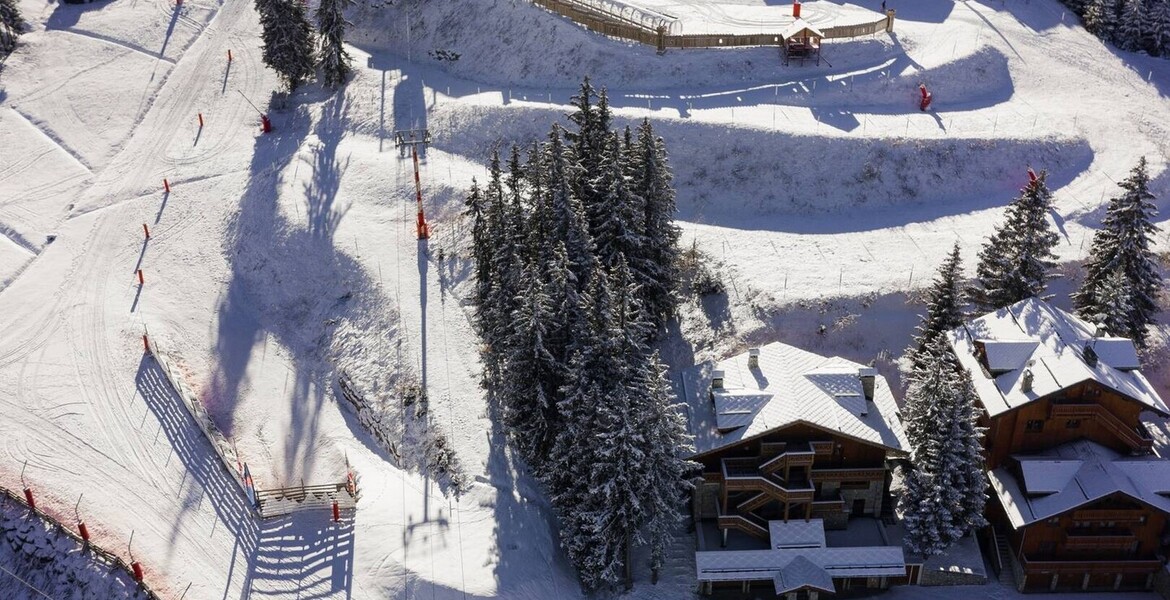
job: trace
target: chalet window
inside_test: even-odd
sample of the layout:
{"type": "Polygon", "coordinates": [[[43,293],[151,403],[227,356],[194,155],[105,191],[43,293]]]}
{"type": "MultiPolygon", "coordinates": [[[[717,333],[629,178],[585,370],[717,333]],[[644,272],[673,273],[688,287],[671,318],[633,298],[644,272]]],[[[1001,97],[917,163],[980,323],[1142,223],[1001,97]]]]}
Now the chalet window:
{"type": "Polygon", "coordinates": [[[1043,431],[1044,421],[1039,419],[1034,419],[1026,421],[1026,432],[1031,433],[1037,433],[1043,431]]]}
{"type": "Polygon", "coordinates": [[[1047,520],[1047,523],[1052,526],[1059,526],[1060,522],[1060,518],[1058,517],[1054,517],[1047,520]]]}
{"type": "Polygon", "coordinates": [[[1080,428],[1081,424],[1081,419],[1070,419],[1066,421],[1066,428],[1072,429],[1080,428]]]}

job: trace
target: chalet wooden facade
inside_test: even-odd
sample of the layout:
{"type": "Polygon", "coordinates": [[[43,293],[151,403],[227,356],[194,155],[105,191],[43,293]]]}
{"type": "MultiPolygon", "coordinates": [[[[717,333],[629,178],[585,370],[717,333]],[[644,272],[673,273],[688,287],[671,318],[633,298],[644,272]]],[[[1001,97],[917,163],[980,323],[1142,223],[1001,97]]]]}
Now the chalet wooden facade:
{"type": "Polygon", "coordinates": [[[837,548],[826,541],[826,530],[844,529],[853,517],[880,517],[890,506],[888,459],[905,457],[907,445],[888,384],[873,369],[838,358],[827,358],[776,342],[721,362],[698,367],[686,383],[697,452],[691,459],[702,465],[702,480],[693,494],[693,515],[698,527],[716,532],[700,544],[696,557],[700,582],[708,592],[717,587],[763,585],[781,597],[826,595],[847,587],[883,587],[907,574],[901,543],[837,548]],[[729,546],[729,536],[740,541],[729,546]]]}
{"type": "Polygon", "coordinates": [[[1170,462],[1151,453],[1153,441],[1139,418],[1145,411],[1166,417],[1167,406],[1140,372],[1136,353],[1130,340],[1097,336],[1095,327],[1038,299],[1030,299],[979,318],[952,332],[950,340],[962,366],[971,373],[982,406],[988,476],[992,492],[987,509],[995,545],[1006,545],[1005,568],[1011,568],[1022,591],[1073,591],[1149,589],[1165,563],[1170,516],[1170,462]]]}

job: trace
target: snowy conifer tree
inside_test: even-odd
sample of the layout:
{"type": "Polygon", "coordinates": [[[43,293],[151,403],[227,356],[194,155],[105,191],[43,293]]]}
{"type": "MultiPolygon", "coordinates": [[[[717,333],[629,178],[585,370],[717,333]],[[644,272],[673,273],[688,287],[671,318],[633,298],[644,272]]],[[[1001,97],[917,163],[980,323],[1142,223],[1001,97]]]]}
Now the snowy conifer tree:
{"type": "Polygon", "coordinates": [[[24,22],[18,6],[16,0],[0,0],[0,56],[7,55],[16,47],[17,38],[24,32],[24,22]]]}
{"type": "Polygon", "coordinates": [[[351,0],[322,0],[316,14],[320,43],[320,60],[324,85],[331,88],[336,88],[344,82],[351,71],[351,59],[344,47],[344,34],[347,23],[344,17],[344,12],[351,0]]]}
{"type": "Polygon", "coordinates": [[[1147,22],[1145,0],[1123,0],[1120,20],[1118,25],[1116,42],[1119,48],[1129,51],[1137,51],[1145,49],[1147,40],[1147,22]]]}
{"type": "Polygon", "coordinates": [[[552,229],[544,232],[565,244],[568,259],[579,289],[584,289],[597,266],[593,242],[589,233],[580,199],[575,185],[580,179],[581,168],[572,158],[570,152],[563,142],[561,127],[554,124],[545,148],[546,186],[547,201],[552,219],[552,229]]]}
{"type": "Polygon", "coordinates": [[[667,379],[665,367],[656,351],[644,362],[642,379],[645,392],[643,406],[639,413],[647,448],[645,453],[644,486],[645,503],[648,513],[646,536],[650,551],[650,566],[655,580],[664,562],[666,549],[684,516],[680,509],[693,485],[688,476],[700,466],[685,459],[693,450],[685,419],[679,407],[673,403],[674,396],[667,379]]]}
{"type": "Polygon", "coordinates": [[[1151,49],[1157,55],[1164,56],[1170,56],[1170,0],[1152,0],[1147,13],[1147,28],[1151,49]]]}
{"type": "Polygon", "coordinates": [[[1126,292],[1130,295],[1123,303],[1130,311],[1125,315],[1111,315],[1107,320],[1112,324],[1125,323],[1120,328],[1110,330],[1113,334],[1131,338],[1139,345],[1145,345],[1147,326],[1154,323],[1158,309],[1156,297],[1163,284],[1152,247],[1153,238],[1158,229],[1152,222],[1157,213],[1153,202],[1155,198],[1148,188],[1149,177],[1144,156],[1131,171],[1130,176],[1118,185],[1125,191],[1122,195],[1111,199],[1100,229],[1095,233],[1085,269],[1086,275],[1078,291],[1071,296],[1079,316],[1094,321],[1119,305],[1115,298],[1116,290],[1109,290],[1109,278],[1119,271],[1126,283],[1126,292]]]}
{"type": "Polygon", "coordinates": [[[490,264],[491,247],[487,227],[487,204],[475,178],[472,178],[472,185],[464,202],[466,210],[463,214],[471,220],[471,229],[472,257],[475,263],[474,274],[475,285],[474,302],[477,307],[486,306],[490,295],[491,284],[490,273],[490,264]]]}
{"type": "Polygon", "coordinates": [[[1046,173],[1042,172],[1021,191],[1021,195],[1009,205],[1005,213],[1005,220],[985,243],[980,253],[976,280],[968,292],[973,304],[986,311],[996,310],[1032,296],[1042,296],[1050,279],[1055,257],[1052,250],[1060,240],[1046,217],[1051,205],[1051,195],[1045,184],[1046,173]]]}
{"type": "Polygon", "coordinates": [[[909,474],[900,504],[907,530],[906,543],[914,552],[927,556],[940,553],[960,538],[985,524],[982,514],[986,497],[981,446],[982,429],[977,426],[975,396],[969,377],[959,369],[947,342],[940,338],[929,344],[921,355],[923,366],[913,374],[904,409],[906,433],[911,443],[913,472],[909,474]]]}
{"type": "Polygon", "coordinates": [[[1085,319],[1101,327],[1107,335],[1121,336],[1134,339],[1134,333],[1128,319],[1134,310],[1132,306],[1133,294],[1128,280],[1119,268],[1104,276],[1101,285],[1095,288],[1093,301],[1082,315],[1085,319]]]}
{"type": "Polygon", "coordinates": [[[313,35],[311,26],[307,19],[305,5],[298,0],[256,0],[256,7],[263,29],[262,33],[263,47],[263,62],[275,71],[284,80],[291,90],[313,75],[315,65],[313,35]]]}
{"type": "Polygon", "coordinates": [[[595,181],[596,201],[590,208],[590,222],[595,224],[594,239],[598,260],[601,265],[612,271],[619,261],[626,262],[627,257],[635,257],[643,253],[646,242],[642,232],[645,221],[645,212],[643,200],[633,193],[625,171],[626,167],[619,137],[616,133],[611,133],[602,155],[599,177],[595,181]]]}
{"type": "Polygon", "coordinates": [[[1117,36],[1119,13],[1119,0],[1091,0],[1086,9],[1084,16],[1084,22],[1086,30],[1107,42],[1114,42],[1117,36]]]}
{"type": "Polygon", "coordinates": [[[908,352],[912,370],[922,366],[918,355],[922,353],[926,347],[947,332],[963,324],[966,299],[962,281],[961,260],[959,246],[956,242],[949,256],[942,264],[927,294],[927,309],[918,328],[918,335],[914,337],[915,344],[908,352]]]}
{"type": "Polygon", "coordinates": [[[555,318],[545,285],[530,266],[524,273],[522,297],[511,321],[512,329],[502,375],[503,381],[501,395],[505,401],[505,415],[514,441],[521,454],[530,465],[538,465],[550,449],[556,425],[556,406],[562,367],[546,344],[548,332],[555,318]]]}
{"type": "Polygon", "coordinates": [[[675,292],[678,279],[678,241],[681,234],[674,222],[676,210],[675,195],[665,145],[662,139],[655,136],[648,118],[640,125],[634,151],[633,178],[633,193],[645,203],[645,224],[643,232],[646,242],[644,251],[628,258],[637,279],[642,286],[644,307],[655,329],[662,327],[666,321],[675,315],[677,303],[675,292]]]}

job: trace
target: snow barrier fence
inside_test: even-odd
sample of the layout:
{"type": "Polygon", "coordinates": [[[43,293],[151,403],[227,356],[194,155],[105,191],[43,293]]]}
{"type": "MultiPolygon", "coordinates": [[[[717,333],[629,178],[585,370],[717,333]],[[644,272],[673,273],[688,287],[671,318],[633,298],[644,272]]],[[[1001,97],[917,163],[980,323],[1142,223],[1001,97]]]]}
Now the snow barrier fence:
{"type": "Polygon", "coordinates": [[[263,518],[273,517],[303,510],[329,508],[336,504],[338,508],[355,508],[357,498],[356,478],[347,463],[345,481],[324,484],[258,489],[246,463],[242,461],[234,445],[217,427],[197,396],[184,382],[177,367],[150,336],[144,336],[145,345],[161,368],[168,382],[181,399],[183,405],[211,444],[225,469],[229,473],[258,515],[263,518]]]}

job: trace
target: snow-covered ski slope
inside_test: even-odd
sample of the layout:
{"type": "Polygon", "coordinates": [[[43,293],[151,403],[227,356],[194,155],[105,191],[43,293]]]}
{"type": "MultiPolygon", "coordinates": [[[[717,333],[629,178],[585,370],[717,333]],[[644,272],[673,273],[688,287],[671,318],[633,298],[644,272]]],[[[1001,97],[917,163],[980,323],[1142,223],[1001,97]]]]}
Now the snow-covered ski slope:
{"type": "MultiPolygon", "coordinates": [[[[460,195],[495,145],[538,138],[564,113],[582,73],[607,86],[620,121],[653,117],[672,154],[685,238],[720,260],[732,292],[718,349],[753,340],[800,338],[764,317],[832,296],[880,295],[890,317],[820,341],[817,351],[850,355],[909,338],[910,311],[894,294],[923,281],[956,239],[970,260],[1031,167],[1049,169],[1066,262],[1082,258],[1106,198],[1140,155],[1148,155],[1166,228],[1170,63],[1112,51],[1073,24],[1056,1],[889,3],[899,13],[894,35],[826,44],[822,66],[781,67],[774,48],[667,52],[601,38],[523,1],[367,2],[353,8],[356,78],[336,97],[310,85],[272,115],[276,132],[262,137],[246,97],[264,109],[278,81],[260,62],[257,18],[247,0],[105,1],[81,6],[21,0],[33,28],[0,71],[0,482],[16,488],[22,464],[44,505],[69,522],[78,496],[90,530],[110,549],[132,545],[155,589],[193,599],[237,597],[546,598],[580,593],[557,547],[549,507],[491,427],[480,388],[477,347],[460,294],[466,264],[453,257],[461,246],[460,195]],[[174,357],[263,487],[335,480],[347,457],[361,476],[362,497],[352,520],[336,527],[321,513],[257,522],[141,346],[143,330],[174,357]],[[332,380],[342,367],[365,389],[387,393],[398,370],[411,369],[426,381],[433,425],[447,435],[474,484],[458,498],[418,473],[400,470],[335,399],[332,380]],[[436,140],[423,159],[424,194],[436,235],[423,247],[414,237],[413,170],[391,143],[393,129],[429,126],[436,140]],[[914,101],[919,81],[935,92],[935,112],[920,114],[914,101]],[[458,51],[458,61],[436,61],[428,51],[458,51]]],[[[683,598],[693,585],[692,539],[684,537],[657,587],[640,571],[635,598],[683,598]]],[[[892,597],[940,597],[938,590],[905,590],[892,597]]],[[[1013,595],[991,588],[956,595],[1013,595]]],[[[756,1],[742,13],[782,6],[756,1]]]]}

